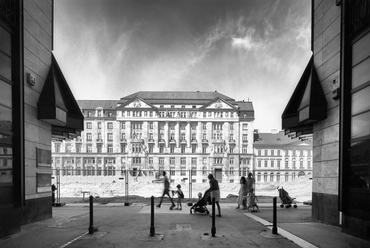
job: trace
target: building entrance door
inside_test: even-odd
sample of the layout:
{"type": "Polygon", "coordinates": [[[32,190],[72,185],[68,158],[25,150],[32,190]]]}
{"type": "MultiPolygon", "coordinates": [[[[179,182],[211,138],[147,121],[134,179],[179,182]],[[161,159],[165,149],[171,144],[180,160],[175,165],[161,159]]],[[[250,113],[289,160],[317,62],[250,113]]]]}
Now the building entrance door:
{"type": "Polygon", "coordinates": [[[220,182],[222,182],[222,169],[215,169],[215,178],[220,182]]]}

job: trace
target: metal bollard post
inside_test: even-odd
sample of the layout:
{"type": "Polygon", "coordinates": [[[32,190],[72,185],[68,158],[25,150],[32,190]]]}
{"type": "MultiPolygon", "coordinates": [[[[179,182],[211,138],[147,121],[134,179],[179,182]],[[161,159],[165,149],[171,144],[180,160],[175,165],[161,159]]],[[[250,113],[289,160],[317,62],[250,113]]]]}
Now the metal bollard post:
{"type": "Polygon", "coordinates": [[[94,233],[93,220],[93,197],[91,194],[89,198],[90,202],[89,201],[90,205],[90,221],[89,230],[89,234],[93,234],[94,233]]]}
{"type": "Polygon", "coordinates": [[[215,197],[213,197],[212,200],[212,226],[211,231],[212,237],[215,237],[216,232],[215,221],[215,214],[216,216],[215,207],[215,197]]]}
{"type": "Polygon", "coordinates": [[[275,196],[273,199],[273,221],[272,234],[278,234],[277,227],[277,202],[276,204],[277,199],[275,196]]]}
{"type": "Polygon", "coordinates": [[[154,236],[155,234],[154,219],[154,196],[151,196],[151,219],[150,232],[150,236],[154,236]]]}

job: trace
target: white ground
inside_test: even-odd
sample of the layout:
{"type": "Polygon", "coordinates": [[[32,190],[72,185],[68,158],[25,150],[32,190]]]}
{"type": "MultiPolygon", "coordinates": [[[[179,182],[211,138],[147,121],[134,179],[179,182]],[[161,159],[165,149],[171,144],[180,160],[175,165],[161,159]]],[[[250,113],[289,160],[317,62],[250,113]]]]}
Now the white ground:
{"type": "MultiPolygon", "coordinates": [[[[121,181],[113,183],[88,183],[86,182],[82,183],[78,182],[72,183],[62,183],[58,185],[60,190],[60,197],[82,197],[82,191],[89,191],[91,195],[95,196],[104,197],[125,196],[125,182],[121,181]]],[[[301,177],[293,181],[277,183],[275,182],[264,182],[256,183],[256,196],[274,196],[278,197],[279,195],[277,188],[282,186],[289,194],[292,198],[296,198],[296,201],[302,202],[307,200],[311,200],[312,190],[312,181],[307,177],[301,177]]],[[[163,185],[162,183],[154,183],[147,181],[140,181],[138,182],[131,180],[128,185],[129,195],[136,195],[144,197],[161,196],[163,185]]],[[[231,194],[233,195],[237,195],[241,184],[235,183],[220,183],[221,198],[224,198],[231,194]]],[[[192,183],[192,198],[197,198],[198,192],[204,192],[209,187],[208,183],[192,183]]],[[[181,186],[186,198],[189,198],[189,184],[182,183],[181,186]]],[[[176,184],[171,184],[171,189],[176,190],[176,184]]]]}

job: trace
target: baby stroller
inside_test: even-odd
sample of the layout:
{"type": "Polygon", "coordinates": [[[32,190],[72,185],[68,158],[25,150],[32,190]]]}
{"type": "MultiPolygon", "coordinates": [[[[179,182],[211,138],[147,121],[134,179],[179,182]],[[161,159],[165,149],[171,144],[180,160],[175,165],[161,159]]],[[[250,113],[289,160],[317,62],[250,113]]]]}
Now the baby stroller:
{"type": "Polygon", "coordinates": [[[280,198],[282,202],[280,206],[282,208],[284,208],[284,205],[286,208],[290,208],[294,203],[293,207],[296,208],[297,208],[296,202],[293,200],[297,198],[291,198],[288,193],[288,192],[283,189],[283,187],[279,188],[278,186],[277,190],[279,191],[279,198],[280,198]]]}
{"type": "MultiPolygon", "coordinates": [[[[202,213],[203,215],[207,215],[209,214],[209,210],[207,208],[207,203],[210,203],[211,199],[210,198],[210,194],[206,191],[204,194],[204,196],[190,208],[190,214],[192,214],[194,210],[194,213],[202,213]]],[[[201,193],[198,194],[201,195],[201,193]]]]}

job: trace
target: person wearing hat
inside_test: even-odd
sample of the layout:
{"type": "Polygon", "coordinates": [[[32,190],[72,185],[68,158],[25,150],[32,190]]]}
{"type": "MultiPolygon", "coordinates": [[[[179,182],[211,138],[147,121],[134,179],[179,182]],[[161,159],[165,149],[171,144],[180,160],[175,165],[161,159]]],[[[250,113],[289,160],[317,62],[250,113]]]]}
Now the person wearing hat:
{"type": "Polygon", "coordinates": [[[172,194],[175,194],[175,192],[178,196],[177,204],[177,208],[175,209],[179,210],[182,210],[182,203],[181,205],[182,200],[184,197],[184,195],[181,189],[181,185],[179,184],[175,187],[177,187],[177,190],[172,192],[174,193],[172,194]]]}

